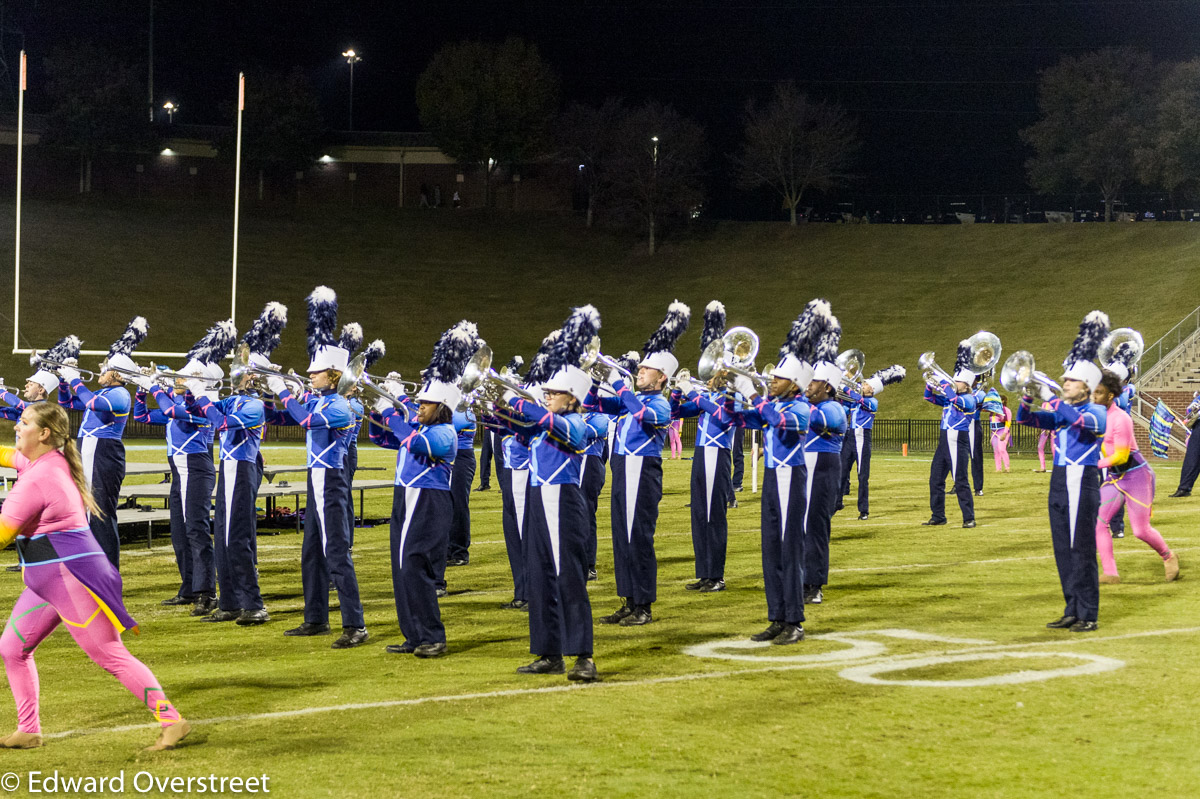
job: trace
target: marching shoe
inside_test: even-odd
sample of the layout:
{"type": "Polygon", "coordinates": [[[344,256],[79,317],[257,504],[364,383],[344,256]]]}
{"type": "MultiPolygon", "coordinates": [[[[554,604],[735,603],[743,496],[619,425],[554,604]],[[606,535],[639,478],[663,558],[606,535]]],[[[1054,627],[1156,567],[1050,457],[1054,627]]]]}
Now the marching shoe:
{"type": "Polygon", "coordinates": [[[940,520],[932,518],[924,522],[922,522],[922,526],[939,526],[947,524],[947,520],[943,518],[940,520]]]}
{"type": "Polygon", "coordinates": [[[691,591],[695,591],[703,589],[709,581],[705,578],[701,578],[691,583],[685,584],[685,589],[691,591]]]}
{"type": "Polygon", "coordinates": [[[1179,576],[1179,560],[1176,554],[1172,553],[1171,557],[1164,561],[1165,573],[1165,577],[1166,581],[1174,581],[1179,576]]]}
{"type": "Polygon", "coordinates": [[[196,598],[190,615],[195,616],[206,616],[217,609],[217,600],[214,596],[201,595],[196,598]]]}
{"type": "Polygon", "coordinates": [[[706,585],[698,590],[703,593],[716,592],[720,592],[726,590],[726,588],[724,580],[708,580],[706,585]]]}
{"type": "Polygon", "coordinates": [[[804,593],[804,604],[822,604],[823,596],[821,588],[818,587],[813,589],[806,589],[804,593]]]}
{"type": "Polygon", "coordinates": [[[284,636],[312,636],[330,634],[330,628],[329,623],[315,624],[305,621],[299,626],[284,632],[284,636]]]}
{"type": "Polygon", "coordinates": [[[794,644],[804,639],[804,631],[801,625],[797,624],[789,624],[784,626],[782,632],[770,641],[772,645],[787,645],[794,644]]]}
{"type": "Polygon", "coordinates": [[[736,492],[742,492],[743,490],[743,486],[739,485],[734,488],[735,493],[736,492]]]}
{"type": "Polygon", "coordinates": [[[344,649],[353,648],[361,645],[367,641],[369,634],[366,628],[343,627],[343,634],[336,639],[330,646],[334,649],[344,649]]]}
{"type": "Polygon", "coordinates": [[[963,529],[973,529],[976,527],[976,523],[974,519],[966,521],[962,524],[963,529]]]}
{"type": "Polygon", "coordinates": [[[727,507],[730,509],[735,509],[739,507],[738,501],[737,501],[736,497],[729,500],[727,507]]]}
{"type": "Polygon", "coordinates": [[[236,622],[240,626],[254,626],[263,624],[271,620],[265,608],[255,610],[244,609],[236,622]]]}
{"type": "Polygon", "coordinates": [[[414,651],[414,655],[419,658],[427,659],[440,657],[446,654],[447,650],[447,644],[440,642],[435,643],[427,643],[417,646],[414,651]]]}
{"type": "Polygon", "coordinates": [[[983,496],[983,492],[984,493],[982,489],[979,489],[975,491],[975,496],[983,496]]]}
{"type": "Polygon", "coordinates": [[[593,567],[588,569],[586,581],[595,581],[598,577],[596,569],[593,567]]]}
{"type": "Polygon", "coordinates": [[[869,516],[869,514],[867,513],[863,513],[859,515],[858,520],[862,521],[863,520],[868,520],[869,516]]]}
{"type": "Polygon", "coordinates": [[[447,589],[443,587],[436,588],[436,597],[440,599],[441,598],[445,598],[449,595],[447,589]]]}
{"type": "Polygon", "coordinates": [[[1052,629],[1064,629],[1072,627],[1078,620],[1077,617],[1065,615],[1057,620],[1046,624],[1046,627],[1052,629]]]}
{"type": "Polygon", "coordinates": [[[180,720],[166,727],[162,728],[155,743],[143,751],[158,751],[174,749],[191,731],[190,725],[185,719],[180,720]]]}
{"type": "Polygon", "coordinates": [[[1175,498],[1181,498],[1190,496],[1190,490],[1185,491],[1178,489],[1173,493],[1168,496],[1175,498]]]}
{"type": "Polygon", "coordinates": [[[631,614],[620,620],[619,624],[622,626],[641,626],[652,622],[653,620],[649,605],[645,606],[638,606],[631,614]]]}
{"type": "Polygon", "coordinates": [[[567,674],[568,680],[583,682],[592,682],[597,681],[598,677],[596,666],[592,658],[588,657],[579,657],[574,665],[567,674]]]}
{"type": "Polygon", "coordinates": [[[0,747],[16,749],[28,749],[41,747],[43,744],[42,734],[38,733],[28,733],[17,730],[10,735],[0,740],[0,747]]]}
{"type": "Polygon", "coordinates": [[[393,654],[413,654],[417,646],[406,640],[401,644],[394,644],[385,646],[385,652],[393,654]]]}
{"type": "Polygon", "coordinates": [[[500,605],[501,609],[514,609],[518,610],[525,609],[528,604],[526,600],[514,599],[512,601],[500,605]]]}
{"type": "Polygon", "coordinates": [[[194,604],[196,600],[196,596],[185,596],[181,594],[177,594],[173,597],[162,601],[160,604],[166,606],[177,606],[190,605],[194,604]]]}
{"type": "Polygon", "coordinates": [[[770,641],[782,633],[787,625],[777,621],[772,621],[764,631],[750,636],[750,640],[759,642],[770,641]]]}
{"type": "Polygon", "coordinates": [[[224,622],[233,621],[239,619],[242,614],[242,610],[226,610],[218,609],[210,615],[204,618],[203,621],[208,622],[224,622]]]}
{"type": "Polygon", "coordinates": [[[20,564],[8,565],[5,570],[8,572],[19,572],[23,569],[20,564]]]}
{"type": "Polygon", "coordinates": [[[457,567],[464,566],[469,564],[469,558],[458,557],[447,560],[447,567],[457,567]]]}
{"type": "Polygon", "coordinates": [[[524,666],[519,667],[515,670],[521,674],[564,674],[566,670],[562,656],[541,656],[536,660],[524,666]]]}
{"type": "Polygon", "coordinates": [[[1120,528],[1111,532],[1111,537],[1114,539],[1122,539],[1125,537],[1125,533],[1124,528],[1120,528]]]}
{"type": "Polygon", "coordinates": [[[1090,632],[1098,629],[1098,622],[1094,621],[1090,621],[1078,620],[1068,629],[1072,632],[1090,632]]]}
{"type": "Polygon", "coordinates": [[[602,624],[617,624],[633,613],[633,608],[627,603],[621,606],[617,611],[607,616],[601,617],[598,621],[602,624]]]}
{"type": "Polygon", "coordinates": [[[1101,574],[1099,578],[1099,584],[1119,584],[1121,581],[1119,575],[1115,575],[1101,574]]]}
{"type": "Polygon", "coordinates": [[[473,490],[476,492],[485,492],[490,490],[490,486],[486,485],[481,485],[473,490]]]}

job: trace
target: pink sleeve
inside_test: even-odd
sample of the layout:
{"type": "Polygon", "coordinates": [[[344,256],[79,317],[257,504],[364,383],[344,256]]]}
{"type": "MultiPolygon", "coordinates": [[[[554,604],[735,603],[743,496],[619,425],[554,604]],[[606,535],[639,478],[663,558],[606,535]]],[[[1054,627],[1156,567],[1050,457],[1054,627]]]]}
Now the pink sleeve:
{"type": "Polygon", "coordinates": [[[1102,468],[1106,468],[1123,463],[1128,460],[1130,451],[1137,448],[1132,422],[1128,414],[1110,414],[1106,431],[1103,442],[1103,452],[1105,456],[1100,460],[1098,465],[1102,468]]]}
{"type": "Polygon", "coordinates": [[[18,480],[5,499],[0,514],[0,541],[7,543],[19,533],[35,525],[45,507],[44,497],[40,491],[27,481],[18,480]]]}

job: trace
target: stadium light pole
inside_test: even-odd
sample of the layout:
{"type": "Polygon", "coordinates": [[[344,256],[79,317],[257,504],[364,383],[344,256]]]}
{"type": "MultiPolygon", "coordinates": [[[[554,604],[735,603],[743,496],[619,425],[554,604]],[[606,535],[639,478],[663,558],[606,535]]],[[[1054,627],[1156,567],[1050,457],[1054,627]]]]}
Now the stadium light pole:
{"type": "Polygon", "coordinates": [[[16,354],[19,347],[19,314],[20,280],[22,177],[23,161],[23,121],[24,99],[27,83],[27,63],[26,52],[22,48],[20,55],[18,98],[17,141],[17,156],[15,187],[16,187],[14,232],[15,246],[14,275],[14,301],[13,322],[14,328],[13,351],[16,354]]]}
{"type": "Polygon", "coordinates": [[[163,109],[167,111],[169,120],[169,124],[173,124],[173,114],[179,110],[179,105],[172,102],[173,101],[168,101],[163,105],[163,109]]]}
{"type": "Polygon", "coordinates": [[[354,84],[354,65],[363,59],[352,48],[342,53],[350,68],[350,84],[348,129],[353,132],[353,106],[354,84]]]}

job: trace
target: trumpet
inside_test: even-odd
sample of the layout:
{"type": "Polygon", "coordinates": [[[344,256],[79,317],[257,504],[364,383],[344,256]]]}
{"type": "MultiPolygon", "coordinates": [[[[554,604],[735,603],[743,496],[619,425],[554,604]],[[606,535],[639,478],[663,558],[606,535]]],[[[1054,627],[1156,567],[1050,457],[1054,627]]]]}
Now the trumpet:
{"type": "Polygon", "coordinates": [[[142,367],[135,371],[116,366],[110,365],[107,361],[101,365],[101,373],[108,371],[112,371],[128,379],[135,379],[148,376],[155,376],[151,367],[142,367]]]}
{"type": "Polygon", "coordinates": [[[1021,391],[1028,396],[1043,395],[1042,389],[1048,390],[1055,396],[1062,397],[1062,387],[1042,372],[1037,370],[1034,356],[1027,351],[1019,350],[1007,359],[1001,370],[1001,385],[1009,392],[1021,391]]]}
{"type": "MultiPolygon", "coordinates": [[[[296,394],[303,393],[305,389],[305,380],[292,370],[285,374],[278,366],[272,369],[259,367],[250,362],[249,346],[243,343],[238,349],[230,369],[230,385],[233,390],[242,390],[247,388],[259,378],[277,377],[296,387],[296,394]]],[[[214,378],[200,378],[162,370],[159,374],[166,377],[180,379],[198,379],[209,382],[215,381],[219,385],[220,381],[214,378]]],[[[155,368],[152,362],[151,369],[155,368]]]]}
{"type": "Polygon", "coordinates": [[[599,336],[593,336],[587,347],[580,368],[586,372],[590,372],[594,379],[603,384],[607,382],[607,378],[610,371],[615,370],[631,385],[635,382],[633,374],[622,366],[614,359],[601,353],[601,341],[599,336]]]}
{"type": "Polygon", "coordinates": [[[47,371],[55,372],[57,375],[57,370],[61,368],[69,368],[79,372],[80,376],[89,381],[96,381],[98,374],[90,370],[80,368],[72,357],[66,362],[62,362],[45,358],[35,353],[30,359],[31,365],[41,368],[47,368],[47,371]]]}

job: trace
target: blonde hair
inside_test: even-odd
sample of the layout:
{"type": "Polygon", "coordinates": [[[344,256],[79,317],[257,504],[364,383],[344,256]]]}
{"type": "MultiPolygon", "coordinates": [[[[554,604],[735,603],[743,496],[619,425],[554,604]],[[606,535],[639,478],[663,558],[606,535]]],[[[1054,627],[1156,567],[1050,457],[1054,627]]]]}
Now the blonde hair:
{"type": "Polygon", "coordinates": [[[50,431],[50,445],[63,454],[67,461],[72,479],[80,493],[83,503],[89,512],[97,516],[103,515],[93,496],[85,476],[80,455],[70,431],[69,419],[64,409],[56,404],[48,402],[41,402],[28,405],[27,410],[33,413],[33,424],[50,431]]]}

